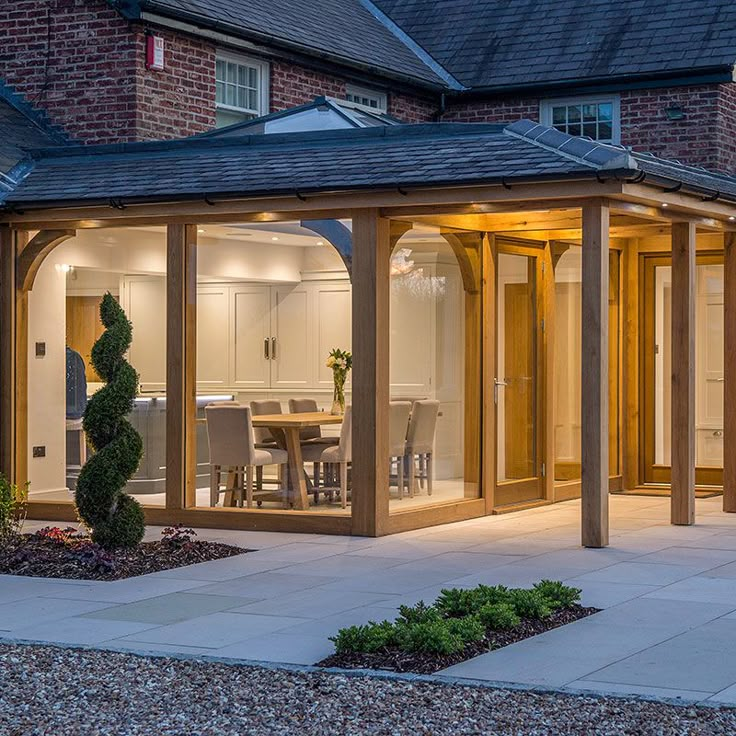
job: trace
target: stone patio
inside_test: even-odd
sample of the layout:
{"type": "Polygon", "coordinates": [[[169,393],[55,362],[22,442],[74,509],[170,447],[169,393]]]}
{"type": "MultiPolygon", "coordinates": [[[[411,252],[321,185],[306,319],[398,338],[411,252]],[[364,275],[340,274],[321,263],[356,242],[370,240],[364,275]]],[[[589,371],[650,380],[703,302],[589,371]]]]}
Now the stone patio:
{"type": "MultiPolygon", "coordinates": [[[[560,579],[583,589],[583,603],[605,609],[597,615],[444,670],[438,677],[564,690],[622,693],[736,705],[736,516],[720,512],[721,498],[698,500],[696,527],[671,527],[668,522],[668,499],[611,496],[611,547],[597,551],[578,547],[580,510],[578,501],[417,531],[380,539],[215,530],[202,530],[199,537],[228,542],[259,550],[249,554],[116,582],[82,582],[0,576],[0,638],[9,641],[45,642],[148,653],[166,653],[274,663],[312,664],[333,651],[329,638],[342,626],[393,617],[399,604],[433,600],[443,587],[501,583],[525,587],[543,578],[560,579]]],[[[157,538],[160,531],[151,527],[148,537],[157,538]]],[[[29,530],[47,525],[33,521],[29,530]]]]}

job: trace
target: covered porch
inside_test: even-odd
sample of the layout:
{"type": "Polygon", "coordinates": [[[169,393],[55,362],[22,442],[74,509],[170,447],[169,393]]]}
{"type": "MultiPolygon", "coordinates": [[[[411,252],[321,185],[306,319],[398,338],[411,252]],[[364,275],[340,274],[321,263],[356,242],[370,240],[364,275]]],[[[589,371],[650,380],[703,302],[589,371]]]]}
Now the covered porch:
{"type": "Polygon", "coordinates": [[[115,275],[137,335],[161,318],[162,330],[131,349],[131,361],[141,374],[146,412],[159,414],[146,456],[161,456],[141,497],[150,524],[380,536],[581,497],[580,526],[582,545],[601,548],[609,543],[609,493],[669,493],[672,524],[694,525],[696,495],[723,494],[723,511],[736,512],[736,246],[733,239],[736,182],[729,178],[569,136],[524,120],[512,126],[464,125],[397,126],[387,129],[237,137],[43,152],[19,176],[0,213],[2,269],[1,469],[18,484],[31,480],[31,517],[39,519],[75,519],[71,497],[45,481],[48,425],[63,432],[63,399],[48,389],[46,349],[59,326],[58,307],[36,296],[60,282],[69,298],[69,272],[115,275]],[[346,508],[313,494],[316,477],[293,467],[288,495],[247,508],[229,506],[226,494],[209,504],[203,407],[216,400],[313,399],[321,409],[330,403],[329,377],[320,366],[335,339],[352,348],[354,365],[348,396],[353,418],[346,508]],[[400,401],[438,403],[440,416],[429,449],[408,460],[420,479],[405,493],[392,447],[391,408],[400,401]],[[278,337],[289,332],[304,337],[302,362],[314,364],[309,380],[286,372],[278,337]],[[277,250],[287,236],[331,249],[317,268],[277,250]],[[268,382],[253,386],[253,372],[238,373],[237,365],[255,352],[270,361],[268,382]],[[268,241],[243,267],[244,232],[267,234],[268,241]],[[267,320],[245,354],[237,353],[258,320],[267,320]],[[331,319],[299,321],[300,315],[322,308],[331,319]],[[239,229],[241,239],[225,244],[226,234],[239,229]],[[137,288],[149,301],[130,301],[137,288]],[[277,290],[264,297],[254,284],[277,290]],[[296,301],[279,296],[280,283],[296,301]],[[104,243],[107,262],[96,260],[104,243]],[[219,342],[217,326],[228,323],[219,342]]]}

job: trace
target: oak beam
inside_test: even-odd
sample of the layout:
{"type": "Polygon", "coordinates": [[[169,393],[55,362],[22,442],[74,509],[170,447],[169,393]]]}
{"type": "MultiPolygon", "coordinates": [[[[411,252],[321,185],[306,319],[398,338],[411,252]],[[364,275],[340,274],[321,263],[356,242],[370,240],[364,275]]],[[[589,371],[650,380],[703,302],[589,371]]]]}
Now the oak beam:
{"type": "Polygon", "coordinates": [[[609,535],[608,500],[609,470],[609,367],[608,302],[609,280],[609,207],[605,201],[595,200],[583,206],[582,285],[582,446],[581,450],[582,544],[587,547],[603,547],[608,545],[609,535]]]}
{"type": "Polygon", "coordinates": [[[729,233],[724,238],[724,397],[724,478],[723,511],[736,514],[736,235],[729,233]]]}
{"type": "Polygon", "coordinates": [[[169,225],[167,229],[167,304],[166,467],[166,509],[178,509],[194,506],[196,502],[196,346],[197,270],[196,262],[197,244],[197,225],[169,225]]]}
{"type": "Polygon", "coordinates": [[[353,270],[352,309],[353,361],[352,526],[354,535],[381,536],[387,532],[389,505],[388,431],[389,393],[389,342],[391,233],[389,220],[380,217],[377,209],[356,210],[353,216],[353,270]]]}
{"type": "Polygon", "coordinates": [[[31,290],[36,276],[44,260],[53,250],[56,246],[76,235],[76,230],[53,229],[39,231],[28,243],[20,254],[17,272],[17,283],[19,288],[25,291],[31,290]]]}
{"type": "Polygon", "coordinates": [[[672,332],[671,435],[671,523],[678,525],[690,525],[694,523],[695,491],[695,283],[696,229],[693,222],[673,223],[672,230],[672,332]]]}

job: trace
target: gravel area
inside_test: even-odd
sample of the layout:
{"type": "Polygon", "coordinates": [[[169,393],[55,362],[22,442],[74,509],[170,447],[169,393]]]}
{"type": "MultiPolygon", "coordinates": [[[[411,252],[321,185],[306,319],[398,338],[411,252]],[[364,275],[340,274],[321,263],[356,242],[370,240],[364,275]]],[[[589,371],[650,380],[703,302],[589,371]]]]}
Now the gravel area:
{"type": "Polygon", "coordinates": [[[466,734],[593,735],[730,735],[736,732],[736,709],[677,706],[631,699],[601,698],[490,689],[317,673],[307,673],[86,650],[0,644],[0,735],[5,736],[145,736],[223,736],[235,734],[274,736],[289,734],[324,736],[354,734],[458,736],[466,734]]]}

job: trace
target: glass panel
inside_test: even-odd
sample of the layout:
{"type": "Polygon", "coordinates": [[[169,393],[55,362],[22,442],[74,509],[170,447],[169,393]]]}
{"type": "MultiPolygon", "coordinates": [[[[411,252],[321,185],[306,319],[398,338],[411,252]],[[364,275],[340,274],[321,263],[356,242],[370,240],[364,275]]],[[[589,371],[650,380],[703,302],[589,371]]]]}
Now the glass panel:
{"type": "Polygon", "coordinates": [[[566,123],[566,107],[562,106],[557,106],[552,108],[552,121],[554,125],[557,125],[566,123]]]}
{"type": "Polygon", "coordinates": [[[598,107],[598,116],[599,120],[604,121],[611,121],[613,117],[613,105],[609,101],[604,103],[599,103],[597,107],[598,107]]]}
{"type": "Polygon", "coordinates": [[[28,423],[30,495],[32,500],[72,502],[81,466],[91,454],[80,422],[89,400],[106,385],[91,363],[92,346],[104,331],[99,315],[101,300],[107,292],[120,303],[132,325],[132,343],[125,357],[139,374],[140,390],[128,419],[142,436],[144,453],[138,469],[125,489],[144,505],[163,505],[166,474],[165,461],[166,429],[165,417],[166,359],[165,238],[163,228],[130,228],[80,230],[78,236],[61,244],[44,260],[29,298],[29,373],[28,423]],[[43,457],[33,457],[33,448],[42,448],[43,457]],[[37,350],[42,350],[44,357],[36,357],[37,350]]]}
{"type": "Polygon", "coordinates": [[[582,126],[583,135],[593,139],[598,139],[598,126],[594,123],[587,123],[582,126]]]}
{"type": "Polygon", "coordinates": [[[614,476],[620,473],[619,459],[620,455],[620,364],[621,360],[620,351],[621,280],[620,265],[620,252],[612,249],[609,253],[609,401],[609,475],[614,476]]]}
{"type": "Polygon", "coordinates": [[[581,384],[582,356],[581,347],[582,249],[578,246],[570,246],[560,257],[555,267],[555,302],[554,381],[554,479],[560,481],[579,480],[581,476],[581,384]]]}
{"type": "MultiPolygon", "coordinates": [[[[723,461],[723,268],[723,264],[698,264],[696,268],[696,315],[695,336],[696,390],[695,401],[696,423],[696,465],[703,467],[723,467],[723,461]]],[[[655,464],[669,466],[671,462],[671,389],[672,358],[671,353],[671,266],[657,266],[655,273],[655,464]]]]}
{"type": "Polygon", "coordinates": [[[582,106],[583,122],[596,122],[597,105],[595,104],[586,104],[582,106]]]}
{"type": "Polygon", "coordinates": [[[568,120],[571,122],[579,122],[581,119],[581,105],[571,105],[567,107],[568,113],[568,120]]]}
{"type": "MultiPolygon", "coordinates": [[[[331,349],[351,350],[352,322],[351,282],[343,261],[329,243],[296,222],[210,225],[198,227],[197,290],[197,436],[196,507],[238,506],[245,478],[227,470],[214,476],[216,462],[233,437],[238,437],[230,465],[242,467],[255,460],[252,513],[279,511],[291,515],[303,512],[349,515],[352,498],[348,492],[346,509],[342,507],[339,464],[327,464],[324,452],[338,447],[343,417],[329,414],[333,403],[333,370],[326,365],[331,349]],[[265,414],[288,414],[294,411],[316,411],[320,417],[300,434],[301,472],[308,493],[302,497],[298,478],[290,478],[286,466],[286,436],[278,425],[254,426],[255,457],[247,456],[248,430],[238,425],[223,437],[220,426],[207,419],[206,407],[222,401],[235,401],[251,410],[255,417],[265,414]],[[271,452],[279,462],[265,462],[264,452],[271,452]]],[[[345,386],[346,402],[351,403],[350,373],[345,386]]],[[[247,511],[247,491],[242,502],[247,511]]]]}
{"type": "Polygon", "coordinates": [[[390,357],[391,413],[395,418],[391,431],[389,507],[391,512],[454,500],[477,498],[480,494],[480,352],[480,301],[475,293],[466,292],[460,265],[451,247],[435,228],[423,226],[410,231],[396,244],[391,263],[390,357]],[[409,443],[406,459],[400,460],[401,447],[406,437],[409,443]],[[410,474],[415,478],[412,489],[410,474]]]}
{"type": "Polygon", "coordinates": [[[598,139],[604,141],[608,141],[612,140],[613,136],[612,124],[609,122],[600,122],[598,128],[598,139]]]}
{"type": "Polygon", "coordinates": [[[536,346],[537,336],[535,258],[501,253],[498,257],[497,311],[498,327],[498,339],[497,360],[498,364],[497,411],[498,420],[497,435],[497,477],[499,481],[536,477],[537,471],[536,424],[536,346]]]}

